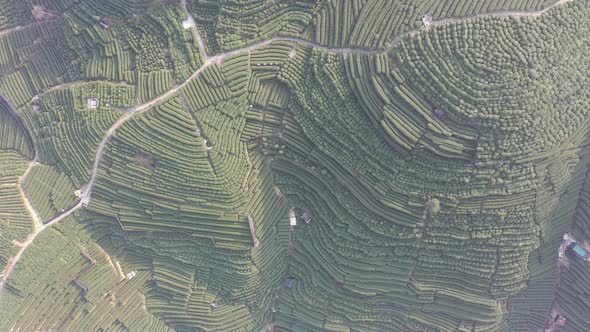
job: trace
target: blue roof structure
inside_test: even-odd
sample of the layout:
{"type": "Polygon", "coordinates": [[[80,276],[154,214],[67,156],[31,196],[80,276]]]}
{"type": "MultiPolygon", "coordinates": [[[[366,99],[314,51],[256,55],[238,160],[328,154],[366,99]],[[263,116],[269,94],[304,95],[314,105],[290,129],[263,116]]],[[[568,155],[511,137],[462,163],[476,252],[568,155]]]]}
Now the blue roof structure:
{"type": "Polygon", "coordinates": [[[570,247],[573,253],[578,257],[582,259],[585,259],[590,258],[590,251],[587,250],[583,247],[577,243],[575,243],[570,247]]]}
{"type": "Polygon", "coordinates": [[[283,287],[288,288],[292,288],[295,282],[295,278],[293,277],[288,277],[283,284],[283,287]]]}

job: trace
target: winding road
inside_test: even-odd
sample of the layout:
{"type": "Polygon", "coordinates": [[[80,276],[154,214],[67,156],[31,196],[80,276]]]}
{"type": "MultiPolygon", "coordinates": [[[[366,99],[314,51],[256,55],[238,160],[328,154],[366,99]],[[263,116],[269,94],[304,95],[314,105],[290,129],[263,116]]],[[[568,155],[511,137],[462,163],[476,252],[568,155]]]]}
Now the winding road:
{"type": "MultiPolygon", "coordinates": [[[[204,40],[194,25],[194,21],[186,6],[186,2],[182,0],[181,5],[187,16],[193,23],[190,29],[194,29],[200,51],[204,62],[188,79],[181,84],[175,86],[161,95],[147,102],[127,110],[108,130],[98,146],[94,161],[90,180],[83,189],[79,202],[45,224],[41,223],[30,199],[22,186],[26,177],[37,162],[38,155],[36,147],[33,143],[34,157],[26,171],[19,180],[19,186],[27,208],[30,212],[34,222],[34,232],[22,243],[18,252],[9,262],[4,270],[4,275],[0,283],[0,304],[4,287],[19,260],[27,249],[41,232],[71,215],[80,208],[87,206],[90,202],[92,192],[97,176],[99,165],[104,155],[105,149],[107,144],[117,129],[136,114],[143,112],[159,104],[179,92],[183,87],[213,64],[228,57],[245,52],[251,52],[277,41],[286,41],[334,53],[347,54],[355,53],[366,54],[380,54],[386,52],[400,42],[404,37],[412,35],[428,28],[422,27],[396,37],[386,49],[336,48],[329,47],[295,37],[276,37],[241,48],[229,51],[212,56],[208,54],[204,40]]],[[[455,23],[485,16],[512,16],[517,17],[538,16],[557,6],[562,5],[573,0],[561,0],[542,10],[529,12],[523,11],[515,11],[495,12],[475,15],[458,18],[451,18],[433,21],[432,26],[455,23]]],[[[0,37],[17,30],[37,24],[37,22],[26,26],[0,31],[0,37]]],[[[10,107],[22,123],[20,116],[12,105],[4,98],[0,96],[10,107]]],[[[63,84],[49,89],[52,90],[69,86],[80,82],[63,84]]]]}

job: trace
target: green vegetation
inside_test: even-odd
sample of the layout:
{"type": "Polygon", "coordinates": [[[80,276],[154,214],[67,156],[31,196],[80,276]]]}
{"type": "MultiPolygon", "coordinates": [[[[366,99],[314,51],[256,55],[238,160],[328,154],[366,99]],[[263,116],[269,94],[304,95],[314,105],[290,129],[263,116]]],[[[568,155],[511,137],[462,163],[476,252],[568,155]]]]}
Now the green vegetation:
{"type": "Polygon", "coordinates": [[[385,0],[357,0],[271,1],[261,0],[231,1],[207,0],[190,0],[190,7],[200,30],[207,40],[209,51],[213,53],[235,48],[277,36],[301,37],[319,44],[344,47],[385,48],[395,37],[421,26],[423,15],[430,14],[435,19],[440,19],[513,10],[529,11],[542,9],[557,1],[532,0],[528,1],[522,0],[498,1],[489,0],[469,1],[443,1],[423,0],[408,2],[385,0]]]}
{"type": "Polygon", "coordinates": [[[31,231],[32,227],[30,216],[23,203],[17,185],[19,176],[25,172],[27,166],[26,160],[14,152],[8,151],[0,150],[0,265],[5,266],[9,259],[15,255],[18,249],[13,241],[23,241],[31,231]]]}
{"type": "Polygon", "coordinates": [[[10,258],[16,254],[17,249],[15,241],[23,241],[31,231],[32,227],[31,217],[23,204],[21,194],[18,189],[19,178],[27,170],[27,160],[34,154],[30,139],[21,123],[4,100],[0,98],[0,262],[1,266],[5,266],[10,258]]]}
{"type": "Polygon", "coordinates": [[[15,2],[6,0],[0,1],[0,30],[7,29],[19,24],[25,24],[29,21],[33,19],[30,10],[21,2],[15,2]]]}
{"type": "MultiPolygon", "coordinates": [[[[0,263],[8,267],[0,305],[0,330],[139,331],[542,331],[556,311],[567,317],[566,331],[588,331],[588,264],[570,259],[568,268],[555,262],[566,230],[583,244],[590,242],[587,223],[589,151],[589,68],[590,4],[578,1],[527,14],[523,12],[550,8],[554,1],[418,1],[408,5],[397,1],[188,1],[199,31],[184,28],[184,4],[128,0],[61,1],[40,4],[56,17],[0,35],[0,94],[8,101],[0,105],[0,263]],[[9,262],[29,234],[33,240],[12,270],[9,262]],[[429,12],[438,21],[431,26],[423,27],[422,17],[429,12]],[[32,224],[28,203],[41,223],[32,224]],[[207,50],[199,50],[201,35],[207,50]]],[[[0,26],[28,25],[31,5],[28,1],[1,9],[18,17],[0,20],[0,26]]]]}
{"type": "Polygon", "coordinates": [[[64,82],[79,79],[78,74],[74,71],[77,53],[68,46],[71,35],[70,30],[66,29],[63,23],[54,20],[42,24],[34,25],[28,28],[17,30],[4,36],[0,41],[0,87],[3,92],[3,96],[9,100],[14,106],[19,108],[27,104],[36,93],[40,91],[64,82]]]}
{"type": "Polygon", "coordinates": [[[133,118],[117,131],[115,138],[108,148],[103,163],[107,169],[101,169],[95,193],[96,199],[91,207],[94,211],[117,218],[125,230],[134,231],[144,231],[181,232],[200,237],[209,238],[221,246],[234,244],[248,247],[252,241],[246,215],[238,213],[227,213],[223,210],[235,210],[236,202],[241,198],[233,196],[233,191],[218,179],[209,159],[204,141],[200,136],[196,123],[187,111],[183,110],[177,97],[141,115],[133,118]]]}
{"type": "Polygon", "coordinates": [[[12,310],[2,312],[0,316],[3,328],[8,326],[23,330],[37,330],[58,329],[64,331],[126,330],[141,331],[170,331],[164,324],[145,311],[145,299],[139,291],[149,279],[149,271],[137,270],[135,265],[120,264],[92,240],[87,229],[75,221],[75,218],[70,218],[43,233],[29,249],[14,273],[14,281],[10,285],[10,290],[3,298],[3,305],[11,306],[12,310]],[[130,279],[123,275],[136,270],[136,275],[130,279]],[[15,316],[15,312],[22,313],[15,316]]]}
{"type": "Polygon", "coordinates": [[[74,194],[75,189],[70,179],[63,173],[57,172],[54,167],[43,165],[39,165],[31,169],[24,183],[24,189],[30,196],[33,206],[35,206],[39,214],[40,219],[46,222],[64,210],[74,205],[76,198],[74,194]]]}
{"type": "MultiPolygon", "coordinates": [[[[52,13],[50,17],[36,24],[31,24],[22,29],[12,31],[0,37],[0,87],[4,96],[20,109],[37,94],[57,85],[74,81],[95,80],[107,80],[113,82],[139,83],[138,99],[150,99],[172,86],[175,81],[182,82],[201,65],[195,34],[182,28],[183,12],[178,6],[151,5],[148,1],[98,0],[78,2],[63,0],[40,4],[46,11],[52,13]],[[100,22],[110,25],[108,29],[101,28],[100,22]]],[[[32,7],[24,1],[19,3],[30,12],[32,7]]],[[[1,10],[12,6],[0,4],[1,10]]],[[[0,11],[0,27],[2,21],[0,11]]]]}
{"type": "MultiPolygon", "coordinates": [[[[571,331],[584,330],[590,328],[589,322],[586,317],[586,313],[590,310],[590,304],[585,300],[587,296],[588,292],[586,281],[590,272],[590,266],[587,261],[571,260],[568,264],[560,267],[554,296],[555,300],[553,307],[560,311],[562,315],[567,316],[568,324],[563,331],[571,331]]],[[[581,176],[578,177],[577,182],[582,187],[578,198],[577,205],[570,234],[587,245],[590,238],[588,235],[589,220],[587,216],[589,205],[588,197],[589,189],[588,167],[580,171],[581,176]]]]}
{"type": "Polygon", "coordinates": [[[34,154],[31,140],[24,128],[22,123],[19,122],[18,117],[14,114],[9,105],[4,100],[0,99],[0,150],[4,151],[8,150],[16,152],[22,156],[28,158],[33,158],[33,154],[34,154]]]}
{"type": "Polygon", "coordinates": [[[122,113],[120,108],[132,106],[133,87],[116,85],[108,83],[91,83],[84,85],[50,91],[40,95],[38,100],[32,102],[32,106],[23,108],[23,117],[32,131],[39,153],[39,162],[57,167],[56,171],[66,174],[77,189],[88,181],[94,159],[95,152],[104,134],[122,113]],[[99,99],[100,106],[94,109],[88,108],[88,97],[99,99]]]}

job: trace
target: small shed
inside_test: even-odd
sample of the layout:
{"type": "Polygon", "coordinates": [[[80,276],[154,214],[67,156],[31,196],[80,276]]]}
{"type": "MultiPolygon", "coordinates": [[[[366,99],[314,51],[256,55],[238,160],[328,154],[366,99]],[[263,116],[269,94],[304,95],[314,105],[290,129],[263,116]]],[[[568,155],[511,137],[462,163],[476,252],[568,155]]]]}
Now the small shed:
{"type": "Polygon", "coordinates": [[[577,243],[573,243],[569,248],[572,253],[577,257],[584,260],[590,260],[590,251],[583,247],[579,244],[577,243]]]}
{"type": "Polygon", "coordinates": [[[189,29],[195,26],[195,22],[189,18],[190,19],[183,20],[182,23],[184,29],[189,29]]]}
{"type": "Polygon", "coordinates": [[[126,278],[130,280],[134,278],[136,276],[137,272],[138,271],[132,271],[126,274],[126,278]]]}
{"type": "Polygon", "coordinates": [[[305,211],[302,216],[304,220],[307,224],[311,222],[313,218],[313,216],[307,211],[305,211]]]}
{"type": "Polygon", "coordinates": [[[441,119],[445,117],[446,114],[444,110],[438,107],[434,109],[433,112],[436,117],[441,118],[441,119]]]}
{"type": "Polygon", "coordinates": [[[564,326],[567,320],[566,319],[566,318],[560,315],[557,315],[554,319],[554,323],[559,326],[564,326]]]}
{"type": "Polygon", "coordinates": [[[205,145],[207,149],[207,150],[211,150],[213,147],[212,143],[209,140],[205,139],[204,140],[205,145]]]}
{"type": "Polygon", "coordinates": [[[425,27],[430,27],[432,25],[433,19],[432,15],[429,12],[422,17],[422,21],[425,27]]]}
{"type": "Polygon", "coordinates": [[[108,29],[110,27],[107,23],[103,21],[99,21],[99,25],[104,29],[108,29]]]}
{"type": "Polygon", "coordinates": [[[297,222],[294,209],[292,207],[289,211],[289,217],[290,225],[292,226],[296,226],[297,224],[297,222]]]}
{"type": "Polygon", "coordinates": [[[100,104],[99,103],[98,99],[94,98],[89,98],[87,101],[87,107],[90,109],[94,109],[98,108],[100,104]]]}
{"type": "Polygon", "coordinates": [[[283,284],[283,287],[286,288],[292,288],[295,282],[295,278],[291,276],[290,276],[286,278],[283,284]]]}

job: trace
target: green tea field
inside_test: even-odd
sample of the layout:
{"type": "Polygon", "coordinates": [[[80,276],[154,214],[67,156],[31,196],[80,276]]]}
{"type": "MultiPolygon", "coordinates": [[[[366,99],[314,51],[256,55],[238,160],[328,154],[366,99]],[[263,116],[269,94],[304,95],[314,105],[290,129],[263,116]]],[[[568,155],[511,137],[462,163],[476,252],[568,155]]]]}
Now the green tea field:
{"type": "Polygon", "coordinates": [[[590,332],[590,84],[590,2],[575,0],[415,0],[169,0],[0,0],[0,331],[139,331],[193,332],[212,331],[487,332],[590,332]]]}

